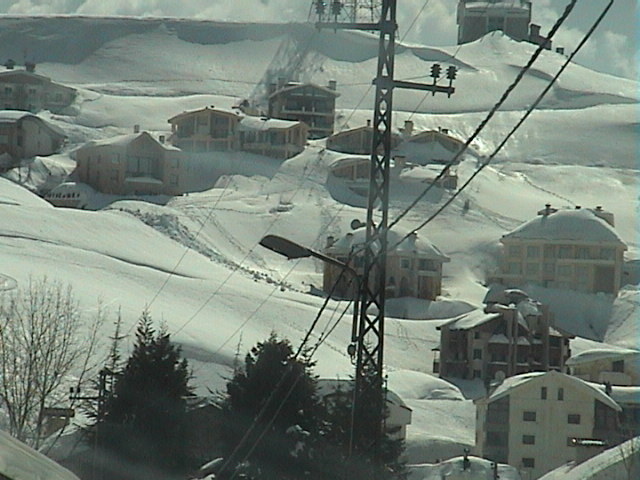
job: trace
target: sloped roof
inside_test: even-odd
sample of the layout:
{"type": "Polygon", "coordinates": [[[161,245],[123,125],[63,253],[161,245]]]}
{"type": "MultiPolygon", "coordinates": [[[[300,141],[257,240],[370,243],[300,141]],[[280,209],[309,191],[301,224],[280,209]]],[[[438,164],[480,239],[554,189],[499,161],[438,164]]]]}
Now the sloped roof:
{"type": "MultiPolygon", "coordinates": [[[[421,238],[416,234],[408,236],[409,231],[399,228],[394,229],[387,232],[388,247],[392,247],[398,244],[394,252],[403,253],[410,253],[419,257],[433,259],[448,262],[449,258],[445,255],[434,245],[424,238],[421,238]]],[[[347,254],[351,252],[353,247],[362,246],[366,241],[366,228],[362,227],[348,233],[339,239],[326,250],[333,253],[341,252],[347,254]]]]}
{"type": "Polygon", "coordinates": [[[302,122],[272,118],[250,116],[246,116],[241,119],[239,127],[239,131],[259,131],[276,129],[277,130],[284,130],[296,127],[297,126],[302,125],[302,122]]]}
{"type": "Polygon", "coordinates": [[[567,360],[566,364],[570,366],[575,366],[601,360],[609,360],[613,361],[621,359],[638,357],[640,360],[640,351],[636,350],[613,346],[590,349],[583,351],[571,357],[567,360]]]}
{"type": "Polygon", "coordinates": [[[125,147],[135,140],[142,136],[146,136],[153,141],[160,147],[166,150],[176,151],[180,151],[180,149],[169,144],[161,143],[146,131],[138,133],[120,135],[104,139],[91,141],[82,146],[79,150],[87,148],[105,146],[120,146],[125,147]]]}
{"type": "Polygon", "coordinates": [[[269,98],[293,91],[302,88],[307,87],[311,87],[323,91],[332,95],[337,98],[340,94],[334,90],[327,87],[318,85],[313,83],[289,83],[289,84],[277,90],[269,95],[269,98]]]}
{"type": "Polygon", "coordinates": [[[502,238],[511,239],[547,240],[598,243],[613,243],[626,247],[626,245],[611,226],[588,209],[581,209],[577,210],[562,210],[546,215],[540,215],[525,223],[509,233],[502,238]]]}
{"type": "MultiPolygon", "coordinates": [[[[321,396],[326,396],[335,392],[339,389],[345,391],[349,391],[352,387],[353,381],[346,379],[324,379],[322,378],[317,380],[318,394],[321,396]]],[[[399,395],[392,391],[387,389],[386,392],[386,398],[388,403],[407,409],[411,411],[412,409],[406,405],[406,404],[399,395]]]]}
{"type": "Polygon", "coordinates": [[[27,118],[35,120],[52,132],[63,137],[66,137],[65,131],[53,125],[41,118],[39,116],[28,111],[18,110],[0,110],[0,123],[11,124],[19,122],[19,121],[27,118]]]}
{"type": "Polygon", "coordinates": [[[488,398],[490,402],[503,398],[522,386],[532,381],[543,383],[546,377],[559,376],[566,382],[571,383],[580,389],[587,392],[601,402],[617,411],[621,411],[621,407],[598,387],[577,377],[554,371],[547,372],[531,372],[506,378],[494,391],[488,398]]]}
{"type": "Polygon", "coordinates": [[[501,317],[501,313],[485,313],[482,309],[478,309],[459,316],[449,321],[444,323],[437,327],[438,330],[446,326],[451,330],[467,330],[484,324],[497,318],[501,317]]]}
{"type": "Polygon", "coordinates": [[[191,116],[202,112],[206,112],[219,113],[228,116],[241,117],[242,113],[238,110],[216,107],[213,105],[194,110],[184,111],[168,119],[168,123],[171,123],[185,117],[191,116]]]}

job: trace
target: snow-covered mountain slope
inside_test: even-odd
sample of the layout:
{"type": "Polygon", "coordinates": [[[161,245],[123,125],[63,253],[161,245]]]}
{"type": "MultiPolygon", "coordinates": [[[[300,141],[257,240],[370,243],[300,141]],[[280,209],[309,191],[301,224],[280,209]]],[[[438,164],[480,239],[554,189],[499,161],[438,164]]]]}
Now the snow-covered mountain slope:
{"type": "MultiPolygon", "coordinates": [[[[228,176],[209,190],[171,199],[165,206],[122,199],[97,212],[57,209],[13,183],[0,177],[0,276],[3,285],[24,284],[28,277],[44,275],[71,283],[84,309],[94,308],[99,297],[115,312],[121,306],[128,334],[145,306],[167,327],[190,360],[200,392],[221,388],[236,356],[274,331],[298,344],[324,301],[305,292],[322,284],[322,265],[314,260],[287,261],[257,244],[268,233],[283,235],[305,245],[321,249],[327,236],[346,233],[353,218],[365,220],[366,210],[339,203],[325,189],[329,164],[340,156],[325,150],[323,141],[313,141],[302,154],[283,163],[274,174],[228,176]]],[[[446,211],[420,232],[452,259],[445,265],[444,304],[432,309],[437,320],[386,319],[385,357],[391,388],[400,391],[414,411],[407,444],[413,461],[430,461],[456,454],[474,443],[474,407],[429,376],[443,313],[480,304],[486,292],[485,278],[496,266],[499,237],[530,218],[548,201],[556,207],[601,206],[615,214],[618,233],[629,246],[629,258],[639,258],[637,151],[637,83],[597,73],[575,65],[568,68],[558,85],[496,159],[446,211]]],[[[243,97],[260,101],[265,84],[280,76],[324,84],[331,79],[338,80],[338,121],[341,126],[361,126],[369,118],[377,41],[370,34],[319,32],[307,25],[227,24],[166,19],[20,18],[0,17],[0,58],[27,56],[39,63],[36,71],[80,89],[79,99],[66,115],[47,116],[70,136],[67,150],[50,161],[58,165],[71,165],[70,152],[85,141],[127,132],[136,124],[158,133],[168,131],[167,119],[181,111],[211,105],[230,107],[243,97]]],[[[442,126],[463,140],[470,135],[534,49],[495,34],[462,47],[399,46],[397,78],[425,80],[433,61],[460,67],[453,98],[397,92],[395,128],[411,117],[416,131],[442,126]]],[[[559,55],[547,51],[473,146],[482,155],[490,154],[562,62],[559,55]]],[[[638,328],[638,287],[628,287],[610,307],[613,313],[595,330],[611,341],[625,346],[638,328]]],[[[317,354],[317,371],[322,377],[349,376],[353,367],[346,351],[351,329],[349,309],[317,354]]],[[[421,202],[400,224],[414,229],[447,198],[446,193],[437,200],[421,202]]],[[[348,304],[331,301],[311,342],[338,320],[348,304]]],[[[474,173],[478,160],[470,157],[457,168],[461,183],[474,173]]],[[[412,197],[401,192],[392,199],[392,220],[412,197]]],[[[585,323],[579,318],[562,318],[563,326],[573,331],[585,323]]],[[[597,343],[576,338],[574,353],[597,343]]],[[[252,157],[239,158],[246,167],[252,157]]]]}

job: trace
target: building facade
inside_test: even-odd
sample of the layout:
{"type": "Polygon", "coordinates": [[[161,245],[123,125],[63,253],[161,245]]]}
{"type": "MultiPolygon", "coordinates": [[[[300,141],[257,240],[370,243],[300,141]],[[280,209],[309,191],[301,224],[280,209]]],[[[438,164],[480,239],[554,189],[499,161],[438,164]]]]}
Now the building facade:
{"type": "MultiPolygon", "coordinates": [[[[414,126],[412,121],[406,121],[402,133],[401,140],[393,151],[393,156],[400,156],[404,157],[407,164],[412,164],[424,166],[430,164],[449,164],[464,147],[465,143],[451,135],[448,129],[442,128],[435,130],[428,130],[417,133],[414,132],[414,126]]],[[[463,159],[459,158],[456,163],[458,163],[463,159]]]]}
{"type": "Polygon", "coordinates": [[[12,68],[0,71],[0,108],[8,110],[20,110],[34,112],[48,110],[55,113],[59,113],[74,102],[77,93],[75,89],[53,82],[50,78],[35,73],[34,66],[26,70],[16,70],[12,68]]]}
{"type": "Polygon", "coordinates": [[[66,138],[64,132],[37,116],[27,112],[15,110],[0,110],[0,155],[5,153],[9,155],[15,160],[32,157],[37,155],[44,156],[54,154],[60,150],[66,138]]]}
{"type": "Polygon", "coordinates": [[[336,82],[332,81],[325,87],[309,83],[305,84],[295,83],[284,84],[281,82],[277,84],[271,84],[269,88],[268,105],[268,117],[303,122],[308,126],[310,139],[324,138],[330,136],[334,131],[335,108],[336,98],[340,95],[336,91],[336,82]]]}
{"type": "Polygon", "coordinates": [[[262,117],[246,116],[240,111],[220,109],[212,106],[197,110],[184,112],[169,119],[172,131],[169,141],[175,146],[186,152],[203,153],[218,151],[243,151],[280,159],[288,159],[303,151],[307,140],[308,128],[303,122],[282,120],[262,117]]]}
{"type": "MultiPolygon", "coordinates": [[[[411,297],[434,301],[442,292],[442,279],[443,263],[450,261],[438,248],[426,240],[421,238],[414,232],[408,236],[400,230],[388,231],[388,246],[398,246],[387,253],[386,276],[386,298],[411,297]]],[[[362,250],[366,237],[366,228],[358,228],[339,239],[329,237],[323,253],[344,263],[348,263],[360,276],[363,272],[364,256],[362,250]]],[[[353,279],[339,267],[328,263],[324,263],[323,288],[326,293],[341,298],[352,298],[356,288],[353,279]]]]}
{"type": "Polygon", "coordinates": [[[592,439],[614,444],[619,440],[618,414],[622,409],[613,399],[598,388],[573,376],[554,371],[523,374],[508,378],[486,397],[474,401],[477,410],[476,421],[476,450],[480,456],[496,462],[507,463],[519,469],[528,478],[534,479],[576,458],[575,439],[592,439]]]}
{"type": "Polygon", "coordinates": [[[88,143],[75,152],[77,166],[74,173],[79,181],[92,187],[99,192],[120,195],[181,195],[184,191],[182,170],[183,153],[175,147],[163,143],[153,137],[147,132],[141,132],[88,143]]]}
{"type": "Polygon", "coordinates": [[[583,351],[576,355],[568,359],[567,364],[569,366],[571,374],[587,381],[620,386],[625,386],[640,385],[640,351],[616,347],[608,349],[604,348],[591,349],[583,351]]]}
{"type": "Polygon", "coordinates": [[[458,36],[458,44],[468,43],[478,39],[493,31],[501,31],[513,39],[520,41],[528,39],[529,26],[531,19],[531,2],[523,0],[510,1],[490,0],[483,1],[467,0],[459,0],[457,12],[458,36]]]}
{"type": "Polygon", "coordinates": [[[573,337],[554,328],[549,311],[539,303],[529,299],[524,292],[517,290],[505,292],[505,301],[488,304],[485,309],[479,309],[455,318],[437,327],[441,334],[439,347],[434,364],[434,373],[438,373],[442,377],[455,377],[465,379],[480,378],[488,385],[492,380],[534,371],[565,370],[565,363],[570,354],[569,341],[573,337]]]}
{"type": "Polygon", "coordinates": [[[527,222],[501,238],[503,250],[497,282],[510,287],[524,287],[527,283],[552,288],[573,290],[588,293],[603,293],[616,296],[621,286],[624,262],[624,251],[628,248],[614,230],[613,214],[605,211],[599,206],[594,209],[556,210],[548,204],[537,217],[527,222]]]}
{"type": "MultiPolygon", "coordinates": [[[[338,152],[361,155],[371,155],[373,135],[373,129],[371,126],[371,121],[367,119],[367,125],[335,133],[328,137],[326,144],[328,149],[338,152]]],[[[391,133],[391,147],[396,148],[400,142],[400,136],[395,133],[391,133]]]]}

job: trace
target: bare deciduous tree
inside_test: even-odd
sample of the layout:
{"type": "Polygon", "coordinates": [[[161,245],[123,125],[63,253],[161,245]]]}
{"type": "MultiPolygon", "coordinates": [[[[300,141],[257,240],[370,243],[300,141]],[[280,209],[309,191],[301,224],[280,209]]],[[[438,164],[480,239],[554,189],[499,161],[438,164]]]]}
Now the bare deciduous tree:
{"type": "Polygon", "coordinates": [[[81,379],[93,367],[92,363],[97,346],[99,328],[103,321],[104,313],[100,307],[88,322],[83,318],[70,286],[44,278],[38,279],[31,278],[25,287],[0,294],[0,407],[4,409],[9,423],[9,431],[14,437],[38,447],[43,430],[43,411],[45,407],[66,404],[66,394],[62,392],[64,383],[74,374],[81,379]]]}

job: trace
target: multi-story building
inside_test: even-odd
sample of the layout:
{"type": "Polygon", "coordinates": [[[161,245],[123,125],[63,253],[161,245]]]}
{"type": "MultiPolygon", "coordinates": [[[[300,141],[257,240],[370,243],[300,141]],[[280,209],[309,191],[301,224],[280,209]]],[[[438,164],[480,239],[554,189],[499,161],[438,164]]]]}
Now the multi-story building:
{"type": "Polygon", "coordinates": [[[480,378],[488,385],[493,379],[507,377],[531,371],[565,370],[565,362],[570,355],[569,340],[573,337],[553,327],[550,312],[539,303],[532,300],[523,292],[519,290],[512,291],[506,290],[502,302],[491,302],[483,309],[479,309],[459,316],[437,327],[441,334],[439,350],[437,350],[433,371],[443,377],[454,377],[466,379],[480,378]]]}
{"type": "MultiPolygon", "coordinates": [[[[413,232],[407,236],[407,232],[395,229],[388,232],[388,245],[397,247],[387,252],[386,272],[387,298],[412,297],[428,300],[435,300],[442,290],[442,265],[450,260],[437,247],[413,232]]],[[[364,252],[362,248],[366,240],[366,229],[361,227],[337,240],[333,237],[328,237],[326,246],[323,253],[344,263],[348,263],[359,275],[363,273],[364,252]]],[[[341,267],[324,262],[323,290],[327,293],[332,293],[335,297],[349,298],[353,297],[355,286],[352,278],[341,267]]]]}
{"type": "Polygon", "coordinates": [[[640,351],[618,347],[608,347],[602,347],[585,350],[567,360],[567,365],[570,369],[571,374],[585,380],[598,383],[622,386],[640,385],[640,351]]]}
{"type": "MultiPolygon", "coordinates": [[[[393,156],[402,156],[408,164],[422,165],[435,164],[449,164],[464,147],[465,143],[451,135],[448,129],[440,128],[437,130],[428,130],[417,133],[413,131],[414,126],[412,121],[406,121],[402,133],[401,140],[394,149],[393,156]]],[[[463,159],[458,157],[457,162],[463,159]]],[[[467,151],[472,154],[472,149],[467,151]]]]}
{"type": "Polygon", "coordinates": [[[60,112],[73,103],[78,92],[74,89],[54,82],[48,77],[36,74],[34,64],[29,64],[25,70],[14,70],[12,64],[6,64],[10,67],[0,72],[0,109],[13,110],[21,110],[35,112],[42,110],[48,110],[56,113],[60,112]]]}
{"type": "Polygon", "coordinates": [[[483,457],[496,462],[507,463],[516,467],[532,479],[538,478],[545,473],[575,459],[575,439],[593,439],[615,444],[619,441],[619,424],[618,417],[621,407],[608,395],[596,386],[562,372],[550,371],[528,373],[507,378],[487,396],[474,401],[477,409],[476,422],[476,453],[483,457]]]}
{"type": "Polygon", "coordinates": [[[184,192],[183,177],[182,152],[177,148],[157,140],[147,132],[138,132],[102,140],[90,142],[78,149],[75,153],[77,165],[75,172],[78,180],[103,193],[122,195],[178,195],[184,192]]]}
{"type": "Polygon", "coordinates": [[[215,151],[244,151],[280,159],[288,159],[303,151],[307,141],[308,129],[304,123],[300,122],[261,117],[245,116],[241,111],[221,109],[212,106],[197,110],[184,112],[168,120],[172,127],[172,135],[168,138],[172,144],[185,152],[204,153],[215,151]]]}
{"type": "Polygon", "coordinates": [[[58,152],[66,139],[64,132],[37,116],[27,112],[15,110],[0,110],[0,155],[7,153],[14,160],[33,157],[37,155],[46,156],[58,152]]]}
{"type": "Polygon", "coordinates": [[[334,129],[335,107],[336,98],[340,95],[336,91],[336,81],[330,81],[326,87],[308,83],[304,84],[291,82],[286,84],[280,82],[269,86],[268,109],[269,117],[303,122],[309,127],[309,138],[314,139],[327,137],[331,135],[334,129]]]}
{"type": "Polygon", "coordinates": [[[600,292],[616,296],[621,286],[624,262],[623,254],[627,248],[614,229],[613,215],[599,207],[592,209],[578,207],[574,210],[556,210],[547,204],[537,217],[527,222],[501,238],[503,252],[497,281],[508,287],[523,287],[529,284],[558,289],[567,289],[589,293],[596,293],[600,292]]]}

